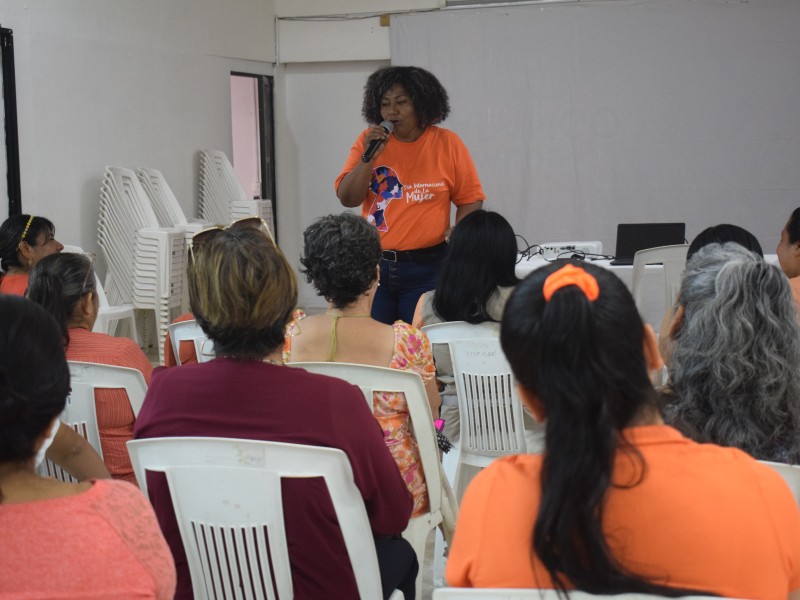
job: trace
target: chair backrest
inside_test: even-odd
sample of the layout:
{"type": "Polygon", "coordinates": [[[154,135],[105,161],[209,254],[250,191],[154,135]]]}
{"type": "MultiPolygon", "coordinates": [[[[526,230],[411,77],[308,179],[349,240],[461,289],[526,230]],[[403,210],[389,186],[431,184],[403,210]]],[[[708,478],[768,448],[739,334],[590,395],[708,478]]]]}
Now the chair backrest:
{"type": "Polygon", "coordinates": [[[404,394],[415,439],[419,449],[422,466],[426,481],[431,513],[441,510],[442,500],[442,483],[438,450],[432,418],[423,381],[417,373],[384,367],[346,363],[322,362],[298,362],[289,364],[293,367],[303,368],[311,372],[339,378],[359,387],[363,392],[369,408],[373,411],[373,396],[375,392],[400,392],[404,394]]]}
{"type": "Polygon", "coordinates": [[[206,362],[214,357],[214,350],[213,343],[207,338],[206,334],[195,320],[189,320],[170,324],[168,328],[172,348],[176,363],[181,365],[179,348],[182,341],[193,342],[198,362],[206,362]]]}
{"type": "Polygon", "coordinates": [[[134,471],[141,488],[146,493],[146,471],[165,471],[189,565],[195,598],[292,598],[292,582],[283,519],[280,479],[284,477],[323,477],[331,498],[355,575],[361,599],[377,600],[382,597],[378,565],[369,521],[346,454],[338,449],[273,442],[220,438],[188,438],[133,439],[127,443],[134,471]]]}
{"type": "Polygon", "coordinates": [[[792,492],[797,503],[800,505],[800,465],[793,465],[762,460],[760,462],[774,469],[785,481],[792,492]]]}
{"type": "MultiPolygon", "coordinates": [[[[433,591],[433,600],[527,600],[562,600],[555,589],[501,589],[445,588],[438,588],[433,591]]],[[[621,600],[653,600],[664,597],[660,596],[638,593],[631,593],[615,595],[597,595],[579,591],[569,591],[568,600],[616,599],[621,600]]],[[[692,600],[709,599],[709,596],[684,596],[682,600],[692,600]]]]}
{"type": "MultiPolygon", "coordinates": [[[[102,459],[103,454],[101,445],[97,420],[95,398],[93,385],[76,381],[71,381],[70,392],[67,397],[65,407],[59,418],[63,426],[70,427],[86,440],[102,459]]],[[[77,482],[77,480],[59,466],[46,458],[38,468],[39,473],[44,476],[50,477],[67,482],[77,482]]]]}
{"type": "Polygon", "coordinates": [[[495,338],[499,336],[499,323],[492,322],[488,322],[477,324],[471,324],[464,321],[453,321],[426,325],[421,329],[427,336],[431,344],[441,343],[448,344],[452,341],[465,339],[486,338],[495,338]]]}
{"type": "Polygon", "coordinates": [[[495,457],[526,452],[522,406],[515,387],[511,369],[501,349],[499,339],[480,339],[456,340],[450,343],[450,351],[453,364],[461,421],[461,437],[462,451],[485,456],[495,457]]]}
{"type": "Polygon", "coordinates": [[[637,306],[642,312],[643,283],[645,266],[653,264],[663,264],[665,306],[667,310],[673,306],[678,295],[680,288],[682,274],[685,268],[687,252],[689,247],[688,243],[679,245],[665,246],[640,250],[634,255],[632,285],[632,293],[637,306]]]}
{"type": "Polygon", "coordinates": [[[147,384],[141,372],[136,369],[124,367],[77,361],[68,361],[72,386],[75,390],[78,383],[89,386],[93,389],[124,389],[128,397],[134,416],[138,416],[147,390],[147,384]]]}

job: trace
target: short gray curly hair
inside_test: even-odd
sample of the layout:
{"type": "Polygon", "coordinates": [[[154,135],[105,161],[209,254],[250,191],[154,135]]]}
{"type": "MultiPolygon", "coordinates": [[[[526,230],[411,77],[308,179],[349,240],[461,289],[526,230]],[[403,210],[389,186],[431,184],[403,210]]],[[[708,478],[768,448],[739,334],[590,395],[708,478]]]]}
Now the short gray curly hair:
{"type": "Polygon", "coordinates": [[[675,399],[664,411],[668,420],[691,439],[740,448],[758,459],[795,463],[800,462],[800,324],[788,281],[780,269],[735,243],[709,245],[701,249],[687,264],[678,301],[684,312],[683,320],[673,336],[671,352],[670,387],[675,399]]]}

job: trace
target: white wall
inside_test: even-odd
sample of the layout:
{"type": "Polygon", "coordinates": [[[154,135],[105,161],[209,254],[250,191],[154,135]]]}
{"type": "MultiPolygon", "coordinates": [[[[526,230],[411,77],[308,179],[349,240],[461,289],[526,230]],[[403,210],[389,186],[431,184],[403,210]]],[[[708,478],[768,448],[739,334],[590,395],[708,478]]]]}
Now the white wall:
{"type": "Polygon", "coordinates": [[[689,240],[707,226],[729,221],[752,230],[767,251],[773,253],[779,233],[791,210],[800,204],[800,124],[797,101],[800,96],[800,3],[796,0],[751,0],[747,2],[721,2],[714,0],[615,0],[483,8],[400,15],[392,19],[391,48],[392,64],[416,64],[436,72],[451,95],[452,113],[444,125],[458,133],[470,149],[488,197],[487,207],[503,213],[531,243],[577,239],[602,241],[606,252],[613,253],[618,222],[686,221],[689,240]]]}
{"type": "MultiPolygon", "coordinates": [[[[360,61],[344,63],[315,63],[282,65],[276,69],[276,113],[284,117],[276,119],[276,154],[279,236],[281,246],[293,266],[299,268],[303,230],[318,217],[344,210],[335,195],[334,181],[340,172],[355,139],[366,126],[361,116],[362,95],[367,76],[386,62],[360,61]]],[[[325,304],[301,278],[300,307],[321,307],[325,304]]]]}
{"type": "Polygon", "coordinates": [[[42,0],[35,2],[0,1],[0,24],[14,30],[19,118],[23,211],[46,215],[56,223],[58,240],[95,250],[98,195],[104,167],[110,164],[129,167],[148,166],[162,170],[188,216],[197,215],[197,151],[210,147],[231,153],[230,71],[272,75],[274,58],[273,0],[233,0],[223,3],[212,0],[138,0],[134,2],[108,2],[104,0],[42,0]]]}

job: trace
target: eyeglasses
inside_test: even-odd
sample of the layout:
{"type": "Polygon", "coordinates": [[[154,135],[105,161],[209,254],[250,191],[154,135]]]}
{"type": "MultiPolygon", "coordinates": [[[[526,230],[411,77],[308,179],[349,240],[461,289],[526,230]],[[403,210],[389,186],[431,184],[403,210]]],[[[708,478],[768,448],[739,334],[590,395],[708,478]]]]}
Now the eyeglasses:
{"type": "Polygon", "coordinates": [[[81,287],[81,296],[91,290],[86,290],[87,283],[89,282],[89,278],[93,273],[93,267],[95,263],[96,259],[96,255],[92,253],[85,254],[88,256],[90,260],[83,283],[81,287]]]}
{"type": "Polygon", "coordinates": [[[224,227],[220,226],[211,227],[200,231],[193,236],[189,248],[191,262],[195,260],[194,254],[195,248],[198,248],[220,232],[227,230],[232,231],[246,229],[252,229],[263,232],[274,245],[275,243],[273,236],[265,220],[257,216],[253,216],[240,219],[233,222],[229,225],[224,227]]]}

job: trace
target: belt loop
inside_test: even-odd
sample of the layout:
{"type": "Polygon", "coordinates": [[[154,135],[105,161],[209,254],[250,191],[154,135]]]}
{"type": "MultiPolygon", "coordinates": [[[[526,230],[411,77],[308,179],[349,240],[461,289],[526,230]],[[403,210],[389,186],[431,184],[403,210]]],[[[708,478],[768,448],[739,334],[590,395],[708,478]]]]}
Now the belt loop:
{"type": "Polygon", "coordinates": [[[393,250],[383,250],[382,253],[382,259],[388,261],[393,262],[397,262],[397,252],[393,250]]]}

